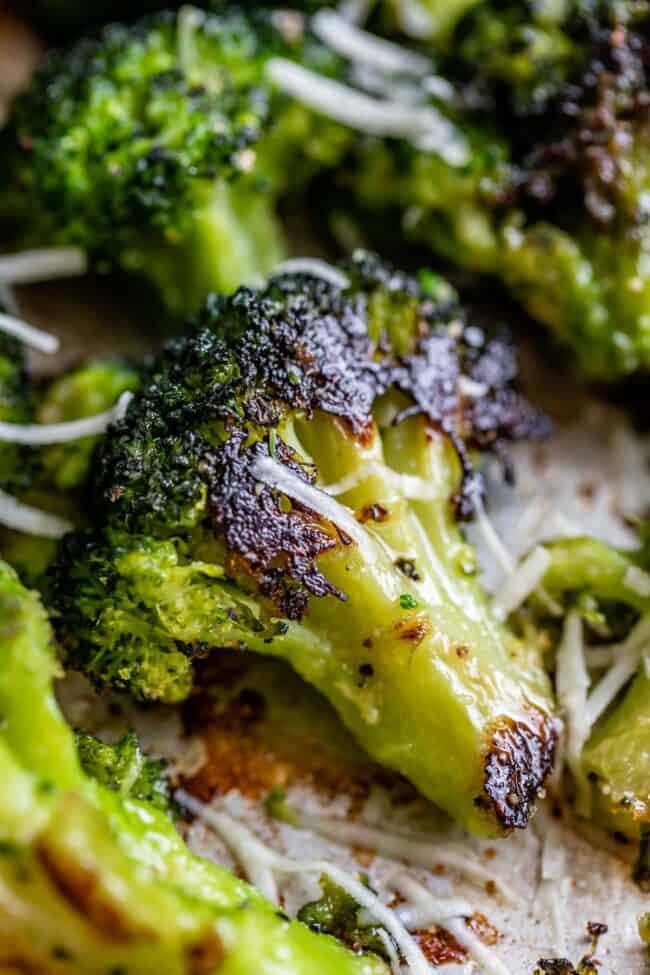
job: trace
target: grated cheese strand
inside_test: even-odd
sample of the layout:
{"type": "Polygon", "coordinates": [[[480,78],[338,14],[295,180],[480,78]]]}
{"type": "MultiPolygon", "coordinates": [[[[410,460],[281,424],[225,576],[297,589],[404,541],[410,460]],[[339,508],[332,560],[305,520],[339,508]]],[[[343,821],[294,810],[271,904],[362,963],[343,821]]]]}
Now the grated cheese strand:
{"type": "Polygon", "coordinates": [[[59,539],[74,528],[72,523],[58,515],[52,514],[25,504],[19,501],[15,497],[0,490],[0,523],[11,530],[42,538],[59,539]]]}
{"type": "Polygon", "coordinates": [[[305,273],[320,278],[341,289],[346,289],[350,284],[350,278],[338,269],[324,260],[317,258],[302,257],[288,259],[276,267],[273,273],[273,277],[282,274],[305,273]]]}
{"type": "Polygon", "coordinates": [[[76,247],[62,247],[26,251],[8,255],[0,255],[0,280],[7,285],[23,285],[64,278],[80,276],[88,271],[88,262],[85,252],[76,247]]]}
{"type": "Polygon", "coordinates": [[[410,74],[421,78],[432,72],[432,63],[430,58],[378,37],[360,28],[334,10],[322,9],[311,18],[311,26],[316,36],[334,51],[347,59],[369,65],[388,74],[410,74]]]}
{"type": "Polygon", "coordinates": [[[644,653],[650,645],[650,616],[644,616],[631,631],[625,641],[616,647],[616,659],[614,663],[592,690],[587,699],[586,709],[589,722],[591,728],[623,687],[634,675],[640,666],[644,653]]]}
{"type": "Polygon", "coordinates": [[[492,950],[485,945],[467,926],[465,919],[472,916],[474,912],[469,904],[465,904],[462,916],[449,912],[458,910],[458,905],[453,901],[446,902],[437,898],[423,885],[407,874],[395,875],[392,882],[398,892],[416,904],[422,912],[425,907],[429,908],[429,923],[446,929],[481,967],[487,975],[512,975],[492,950]]]}
{"type": "Polygon", "coordinates": [[[42,446],[70,442],[86,437],[100,435],[106,432],[109,426],[123,418],[133,395],[127,391],[119,399],[114,407],[107,411],[87,418],[53,424],[19,424],[0,421],[0,440],[30,446],[42,446]]]}
{"type": "Polygon", "coordinates": [[[12,315],[0,313],[0,331],[17,339],[26,345],[46,354],[54,354],[59,350],[60,342],[57,337],[33,326],[12,315]]]}
{"type": "Polygon", "coordinates": [[[493,602],[493,609],[499,619],[504,620],[524,603],[529,596],[538,588],[551,562],[551,556],[547,549],[541,546],[536,546],[519,564],[504,582],[494,597],[493,602]]]}
{"type": "Polygon", "coordinates": [[[314,512],[333,524],[356,542],[363,551],[368,549],[369,540],[364,530],[358,523],[349,509],[333,499],[322,490],[307,483],[287,468],[268,457],[257,460],[252,469],[254,476],[264,483],[281,491],[289,497],[311,508],[314,512]]]}
{"type": "Polygon", "coordinates": [[[372,135],[407,139],[423,149],[437,154],[451,165],[464,165],[469,157],[469,149],[465,140],[452,123],[432,106],[424,107],[406,105],[402,102],[373,98],[337,81],[318,75],[284,58],[273,58],[267,63],[266,74],[271,82],[309,107],[349,127],[372,135]]]}
{"type": "Polygon", "coordinates": [[[319,860],[298,862],[265,846],[251,831],[224,812],[204,804],[183,790],[177,790],[176,799],[194,815],[216,832],[233,851],[247,872],[253,860],[280,874],[294,874],[309,873],[324,874],[345,890],[360,906],[370,913],[375,920],[384,926],[395,942],[413,975],[430,975],[431,969],[418,945],[401,923],[394,912],[380,901],[376,894],[338,865],[319,860]]]}
{"type": "Polygon", "coordinates": [[[466,850],[448,843],[437,844],[417,835],[392,832],[361,823],[352,823],[336,818],[325,817],[297,811],[295,820],[300,828],[309,829],[337,843],[348,844],[372,849],[381,855],[401,860],[409,865],[434,870],[439,864],[456,870],[468,879],[480,884],[493,883],[504,899],[513,904],[519,902],[510,886],[502,882],[499,877],[484,867],[481,863],[467,855],[466,850]]]}
{"type": "Polygon", "coordinates": [[[585,653],[583,621],[579,613],[572,609],[566,616],[562,638],[557,651],[556,672],[556,691],[560,710],[566,721],[566,736],[565,749],[566,761],[575,779],[577,790],[576,806],[582,811],[589,813],[590,797],[590,789],[582,768],[581,759],[583,747],[591,731],[592,723],[588,715],[587,698],[590,682],[585,653]]]}

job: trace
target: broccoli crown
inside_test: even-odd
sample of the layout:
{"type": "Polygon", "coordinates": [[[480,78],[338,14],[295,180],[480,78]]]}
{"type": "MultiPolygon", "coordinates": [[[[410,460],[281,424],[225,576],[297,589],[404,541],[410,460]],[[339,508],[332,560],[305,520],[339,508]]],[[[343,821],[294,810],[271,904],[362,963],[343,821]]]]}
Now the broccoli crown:
{"type": "MultiPolygon", "coordinates": [[[[0,331],[0,420],[15,423],[28,423],[32,418],[34,405],[30,383],[27,376],[24,348],[18,341],[0,331]]],[[[27,488],[31,482],[34,474],[34,456],[32,451],[14,444],[0,441],[0,489],[21,490],[27,488]]]]}
{"type": "Polygon", "coordinates": [[[164,777],[166,761],[149,758],[143,754],[136,734],[132,730],[114,744],[108,744],[85,732],[79,730],[76,734],[77,748],[81,765],[85,773],[103,785],[126,796],[145,801],[156,808],[166,812],[170,811],[170,790],[168,782],[164,777]]]}
{"type": "Polygon", "coordinates": [[[429,271],[414,279],[361,252],[326,276],[281,273],[260,290],[242,289],[229,298],[212,296],[188,336],[172,340],[155,362],[122,421],[110,431],[95,454],[89,492],[96,528],[66,537],[48,577],[49,596],[66,659],[96,682],[126,689],[142,699],[184,700],[193,686],[195,661],[216,648],[246,649],[282,657],[326,695],[373,757],[400,770],[474,829],[492,831],[526,824],[534,798],[550,767],[555,740],[545,677],[526,649],[496,623],[473,576],[473,555],[461,535],[459,520],[470,515],[482,488],[472,457],[474,450],[502,453],[508,440],[546,433],[548,423],[517,392],[515,361],[505,338],[490,338],[466,321],[451,288],[429,271]],[[458,721],[468,760],[454,765],[457,789],[443,788],[445,755],[431,757],[430,740],[442,741],[441,727],[458,721]],[[439,671],[440,637],[460,650],[439,671]],[[423,669],[419,679],[391,670],[411,667],[411,658],[423,669]],[[394,742],[414,735],[421,743],[404,750],[394,742]],[[457,695],[457,681],[468,682],[467,695],[457,695]]]}
{"type": "Polygon", "coordinates": [[[287,180],[286,161],[300,151],[305,176],[308,156],[336,155],[335,126],[325,121],[309,123],[310,116],[271,88],[264,75],[266,62],[275,54],[298,58],[327,74],[337,70],[338,59],[307,34],[300,20],[298,32],[279,29],[270,13],[244,12],[231,8],[208,14],[187,6],[177,14],[170,12],[148,16],[132,25],[110,24],[97,37],[81,39],[69,48],[51,53],[27,93],[17,101],[10,131],[4,135],[5,176],[13,188],[4,195],[4,210],[27,242],[76,244],[88,250],[99,269],[116,267],[154,279],[170,307],[196,311],[200,300],[213,288],[228,290],[273,266],[281,257],[282,248],[269,206],[287,180]],[[168,253],[179,254],[184,244],[191,252],[181,274],[168,253]]]}
{"type": "Polygon", "coordinates": [[[338,538],[298,510],[285,511],[270,487],[260,491],[254,470],[258,459],[270,455],[307,483],[314,483],[318,474],[281,435],[294,414],[312,417],[317,410],[341,420],[360,443],[372,436],[374,406],[393,389],[405,399],[392,421],[396,424],[412,415],[423,415],[432,428],[449,436],[461,460],[465,478],[455,499],[459,515],[469,518],[481,479],[470,463],[469,448],[501,451],[506,441],[545,435],[548,423],[515,389],[516,359],[507,340],[487,338],[481,330],[467,323],[453,291],[435,275],[412,279],[365,254],[341,266],[350,283],[343,289],[310,275],[276,276],[264,290],[241,289],[233,297],[210,296],[192,335],[170,341],[126,417],[98,451],[91,490],[104,515],[130,530],[171,536],[208,521],[229,551],[248,564],[266,591],[290,617],[300,616],[308,593],[320,596],[335,594],[315,565],[320,555],[338,544],[338,538]],[[463,377],[481,386],[481,397],[462,396],[463,377]],[[286,562],[281,572],[276,562],[284,555],[286,562]]]}

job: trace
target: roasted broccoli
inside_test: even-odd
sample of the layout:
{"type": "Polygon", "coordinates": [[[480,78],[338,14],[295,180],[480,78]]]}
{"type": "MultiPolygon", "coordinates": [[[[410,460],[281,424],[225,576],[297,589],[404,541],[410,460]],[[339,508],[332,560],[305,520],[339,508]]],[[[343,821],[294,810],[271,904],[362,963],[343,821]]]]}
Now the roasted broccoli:
{"type": "Polygon", "coordinates": [[[155,15],[134,25],[110,25],[96,40],[84,39],[68,50],[52,53],[28,92],[15,106],[13,124],[2,140],[3,191],[0,211],[23,244],[75,244],[87,250],[98,270],[115,268],[138,274],[156,286],[172,313],[194,313],[209,290],[230,290],[243,282],[256,281],[279,262],[285,248],[273,208],[279,194],[294,190],[308,178],[310,169],[337,161],[350,133],[274,91],[265,77],[266,64],[275,55],[298,59],[326,75],[336,71],[340,60],[303,31],[303,22],[262,13],[229,11],[210,14],[185,6],[180,12],[155,15]]]}
{"type": "Polygon", "coordinates": [[[650,635],[650,577],[645,550],[620,551],[592,538],[574,538],[549,544],[550,563],[543,580],[544,600],[534,594],[526,611],[544,631],[546,641],[558,647],[555,669],[558,697],[567,722],[566,760],[573,778],[577,811],[584,816],[590,816],[606,828],[637,840],[650,823],[650,682],[644,664],[644,654],[650,635]],[[562,607],[567,617],[563,632],[558,631],[557,606],[562,607]]]}
{"type": "Polygon", "coordinates": [[[166,764],[164,760],[152,759],[143,754],[137,736],[134,732],[130,732],[113,744],[107,743],[83,731],[77,731],[76,740],[80,763],[85,773],[107,787],[132,798],[143,800],[164,811],[170,811],[170,794],[169,785],[164,776],[166,764]]]}
{"type": "MultiPolygon", "coordinates": [[[[0,807],[0,873],[3,895],[0,905],[0,962],[22,970],[103,975],[107,972],[151,973],[152,969],[167,973],[268,973],[281,971],[301,975],[340,973],[376,975],[385,971],[383,963],[371,955],[355,956],[330,937],[315,935],[299,922],[291,922],[251,888],[221,868],[192,856],[166,815],[153,803],[130,797],[124,787],[117,790],[86,776],[78,760],[74,735],[59,714],[51,683],[59,671],[47,620],[37,597],[23,588],[10,568],[0,563],[0,707],[4,718],[0,735],[0,763],[3,785],[0,807]]],[[[91,762],[96,772],[98,756],[95,751],[91,762]]]]}
{"type": "Polygon", "coordinates": [[[468,453],[493,448],[502,454],[506,440],[545,434],[548,424],[515,390],[516,365],[510,345],[466,323],[450,286],[429,272],[416,281],[360,253],[349,264],[328,272],[329,281],[311,274],[277,275],[264,290],[241,289],[232,297],[211,296],[194,331],[168,344],[125,416],[102,443],[94,462],[91,486],[96,530],[67,537],[47,585],[67,661],[98,683],[124,688],[144,700],[182,701],[192,688],[194,663],[214,648],[246,649],[283,658],[329,699],[368,754],[402,774],[474,831],[490,833],[524,825],[552,762],[555,738],[545,678],[533,651],[496,622],[475,576],[475,561],[457,523],[478,503],[481,482],[468,453]]]}
{"type": "Polygon", "coordinates": [[[434,247],[455,262],[499,276],[534,317],[551,327],[556,337],[571,349],[583,373],[589,378],[612,379],[650,367],[650,277],[647,270],[648,112],[650,101],[647,3],[568,3],[560,8],[516,2],[508,4],[478,4],[458,22],[432,63],[451,86],[440,105],[465,141],[465,154],[452,166],[444,161],[445,137],[430,149],[395,143],[361,144],[362,165],[354,164],[361,198],[375,212],[392,205],[407,234],[434,247]]]}

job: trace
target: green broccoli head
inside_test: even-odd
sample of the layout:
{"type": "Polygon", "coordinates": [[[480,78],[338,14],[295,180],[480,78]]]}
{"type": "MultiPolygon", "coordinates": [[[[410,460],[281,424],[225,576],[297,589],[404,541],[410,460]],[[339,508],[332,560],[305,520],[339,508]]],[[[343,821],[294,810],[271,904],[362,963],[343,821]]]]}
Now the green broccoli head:
{"type": "Polygon", "coordinates": [[[479,4],[456,24],[452,42],[442,46],[437,69],[453,86],[456,96],[441,105],[467,142],[468,152],[465,165],[450,165],[437,153],[395,142],[360,143],[353,176],[363,208],[383,215],[380,227],[395,226],[384,217],[389,207],[407,235],[432,246],[455,262],[499,276],[533,316],[550,327],[557,339],[573,350],[575,362],[587,378],[614,379],[649,367],[650,357],[647,203],[648,197],[648,4],[566,4],[560,12],[516,2],[506,5],[479,4]]]}
{"type": "Polygon", "coordinates": [[[192,333],[169,343],[122,421],[106,438],[95,457],[91,490],[98,529],[64,539],[58,563],[50,574],[50,595],[67,660],[99,683],[125,688],[142,699],[181,700],[192,688],[194,662],[214,648],[246,649],[283,658],[327,696],[362,745],[379,761],[400,771],[471,828],[488,833],[527,823],[531,804],[551,765],[555,736],[544,676],[531,651],[497,623],[475,578],[475,561],[459,527],[480,496],[480,478],[471,459],[474,451],[501,450],[508,440],[544,434],[547,422],[517,393],[515,360],[509,344],[467,323],[451,289],[432,274],[413,279],[362,253],[334,273],[337,283],[307,274],[277,276],[261,291],[242,289],[230,298],[211,297],[192,333]]]}
{"type": "Polygon", "coordinates": [[[106,743],[83,731],[77,731],[76,740],[80,763],[85,773],[103,785],[123,795],[144,801],[165,812],[170,810],[170,791],[169,784],[164,775],[166,767],[166,761],[149,758],[142,752],[137,735],[132,731],[113,744],[106,743]]]}
{"type": "Polygon", "coordinates": [[[16,104],[11,129],[4,135],[3,156],[7,183],[2,207],[25,244],[75,244],[87,250],[100,270],[114,268],[141,275],[155,285],[173,313],[195,312],[208,290],[230,290],[271,270],[285,251],[272,209],[279,192],[307,177],[310,159],[336,158],[345,140],[342,130],[324,120],[318,120],[274,92],[265,78],[265,65],[274,54],[301,59],[327,74],[337,70],[338,60],[301,30],[293,34],[275,27],[272,15],[226,11],[208,14],[186,6],[178,13],[157,14],[133,25],[110,25],[97,38],[80,40],[70,48],[51,53],[28,92],[16,104]]]}

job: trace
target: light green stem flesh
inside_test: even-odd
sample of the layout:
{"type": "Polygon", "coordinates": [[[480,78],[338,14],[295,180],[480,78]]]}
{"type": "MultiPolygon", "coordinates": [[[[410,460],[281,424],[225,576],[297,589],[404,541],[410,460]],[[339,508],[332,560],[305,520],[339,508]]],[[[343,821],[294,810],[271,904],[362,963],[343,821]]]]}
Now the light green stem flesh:
{"type": "MultiPolygon", "coordinates": [[[[378,505],[387,515],[381,522],[365,519],[365,543],[341,544],[318,559],[323,572],[348,598],[312,598],[304,618],[269,633],[268,619],[259,628],[245,621],[262,619],[257,597],[248,597],[224,578],[224,553],[208,539],[179,549],[170,541],[133,548],[116,562],[123,586],[118,605],[137,604],[142,636],[142,666],[147,667],[147,646],[155,646],[153,667],[161,661],[164,668],[176,653],[191,681],[190,664],[177,648],[177,642],[244,649],[282,658],[327,698],[370,757],[408,777],[422,793],[475,833],[500,835],[504,827],[484,801],[485,766],[498,729],[515,722],[534,733],[542,720],[547,735],[551,730],[549,686],[537,658],[495,620],[476,580],[462,570],[468,553],[448,502],[458,483],[460,465],[446,437],[429,438],[421,418],[408,420],[386,436],[386,448],[394,469],[389,471],[379,435],[365,448],[340,423],[322,415],[307,422],[280,426],[280,437],[299,448],[301,456],[314,460],[324,483],[358,475],[358,483],[338,499],[360,515],[370,505],[378,505]],[[436,495],[415,506],[405,495],[396,473],[400,468],[422,477],[436,495]],[[395,564],[398,559],[413,560],[420,580],[409,579],[395,564]]],[[[116,621],[107,610],[99,624],[102,633],[131,633],[138,620],[116,621]]],[[[172,681],[172,692],[187,695],[187,685],[172,681]]],[[[101,675],[99,654],[92,664],[101,675]]]]}
{"type": "Polygon", "coordinates": [[[132,975],[151,975],[152,970],[171,975],[248,975],[252,972],[267,975],[381,975],[385,964],[376,958],[355,956],[330,937],[316,935],[299,923],[287,921],[255,891],[223,869],[193,856],[165,815],[142,802],[130,801],[85,778],[77,761],[73,735],[58,711],[51,685],[57,670],[49,627],[37,597],[23,589],[10,569],[0,563],[0,709],[4,721],[0,734],[0,775],[3,784],[0,802],[0,961],[36,971],[91,975],[123,970],[132,975]]]}
{"type": "Polygon", "coordinates": [[[197,204],[189,237],[160,239],[151,237],[121,254],[121,264],[124,270],[141,275],[153,283],[163,296],[166,308],[176,317],[195,315],[209,292],[231,293],[242,284],[259,284],[286,255],[283,235],[273,211],[274,196],[258,191],[252,191],[248,180],[242,179],[233,183],[220,182],[206,188],[202,208],[197,204]]]}

